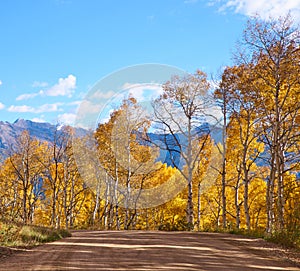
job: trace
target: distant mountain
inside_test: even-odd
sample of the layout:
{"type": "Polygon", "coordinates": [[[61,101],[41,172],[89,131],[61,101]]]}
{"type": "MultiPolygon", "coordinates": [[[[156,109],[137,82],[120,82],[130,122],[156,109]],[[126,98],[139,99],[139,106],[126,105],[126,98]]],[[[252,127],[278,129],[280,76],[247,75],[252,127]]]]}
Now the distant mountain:
{"type": "MultiPolygon", "coordinates": [[[[10,147],[16,145],[16,140],[21,134],[25,130],[29,131],[30,135],[36,138],[41,141],[51,142],[54,137],[54,133],[57,128],[55,125],[48,123],[43,123],[35,122],[28,120],[21,119],[17,119],[14,123],[0,121],[0,161],[4,158],[6,158],[10,147]]],[[[182,161],[180,163],[180,155],[178,147],[174,141],[174,138],[170,135],[166,135],[151,133],[149,133],[150,141],[155,142],[159,145],[163,146],[165,140],[167,140],[170,149],[173,149],[173,151],[167,151],[161,150],[158,160],[168,164],[168,165],[172,165],[172,160],[179,165],[182,161]]],[[[209,124],[205,123],[202,126],[198,127],[199,133],[210,133],[212,137],[216,143],[220,142],[222,138],[222,132],[221,128],[212,127],[211,128],[209,124]]],[[[81,128],[75,128],[76,136],[81,136],[85,135],[89,132],[81,128]]],[[[185,139],[180,135],[178,135],[178,140],[184,144],[185,139]]]]}
{"type": "MultiPolygon", "coordinates": [[[[41,141],[51,142],[54,137],[54,133],[56,129],[56,125],[48,123],[43,123],[35,122],[28,120],[21,119],[17,119],[14,123],[0,121],[0,159],[7,157],[7,150],[12,146],[16,145],[16,140],[21,134],[25,130],[29,131],[30,135],[36,138],[41,141]]],[[[87,132],[85,130],[80,128],[76,129],[76,134],[83,135],[87,132]]]]}
{"type": "MultiPolygon", "coordinates": [[[[187,138],[181,134],[175,134],[176,139],[170,134],[148,133],[148,140],[161,148],[158,160],[171,166],[175,165],[174,164],[180,168],[183,166],[184,161],[181,160],[180,149],[177,143],[178,141],[183,147],[184,150],[187,145],[187,138]]],[[[208,123],[204,122],[201,126],[195,128],[194,133],[197,133],[199,135],[205,135],[210,134],[215,144],[222,142],[222,128],[220,127],[212,126],[208,123]]],[[[141,139],[142,145],[143,143],[141,139]]]]}

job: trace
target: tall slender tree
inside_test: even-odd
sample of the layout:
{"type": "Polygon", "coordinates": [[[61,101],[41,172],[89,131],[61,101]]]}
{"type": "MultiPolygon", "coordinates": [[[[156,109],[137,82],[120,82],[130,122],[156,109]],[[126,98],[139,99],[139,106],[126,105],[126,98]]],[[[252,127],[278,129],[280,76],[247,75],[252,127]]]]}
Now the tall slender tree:
{"type": "Polygon", "coordinates": [[[204,124],[206,115],[211,105],[211,101],[208,97],[208,92],[210,88],[206,74],[201,71],[198,71],[194,74],[187,75],[183,77],[175,76],[169,81],[164,84],[163,89],[163,94],[153,102],[154,114],[154,118],[158,129],[161,129],[161,134],[164,135],[163,143],[160,147],[169,153],[172,165],[178,169],[187,183],[188,190],[187,207],[187,218],[188,230],[192,230],[194,226],[193,186],[193,176],[198,162],[205,145],[210,140],[209,131],[204,124]],[[181,157],[181,161],[177,161],[178,157],[181,157]]]}
{"type": "Polygon", "coordinates": [[[28,131],[24,131],[17,139],[16,145],[14,149],[11,149],[11,154],[9,160],[11,166],[13,170],[13,174],[16,176],[16,180],[20,186],[20,195],[22,198],[22,220],[24,224],[29,224],[33,223],[34,215],[37,201],[39,200],[42,190],[41,191],[42,185],[41,181],[43,176],[44,171],[44,167],[41,162],[44,158],[46,147],[45,143],[42,143],[36,139],[31,137],[28,131]]]}
{"type": "Polygon", "coordinates": [[[299,100],[300,90],[299,72],[300,68],[299,60],[300,56],[300,34],[296,27],[294,27],[291,17],[288,15],[277,20],[262,21],[258,18],[249,21],[248,25],[244,33],[241,45],[242,50],[236,55],[237,65],[239,70],[234,74],[235,82],[239,81],[238,86],[233,84],[230,86],[235,88],[235,93],[243,97],[242,102],[250,104],[255,108],[256,118],[259,119],[260,135],[260,140],[265,143],[267,156],[264,157],[270,168],[270,172],[267,178],[267,190],[266,194],[267,212],[268,221],[267,226],[267,232],[271,233],[276,229],[281,231],[284,227],[284,215],[285,195],[284,190],[285,184],[284,175],[294,166],[297,159],[297,153],[293,152],[291,148],[299,139],[300,132],[296,127],[296,119],[300,112],[300,104],[299,100]]]}

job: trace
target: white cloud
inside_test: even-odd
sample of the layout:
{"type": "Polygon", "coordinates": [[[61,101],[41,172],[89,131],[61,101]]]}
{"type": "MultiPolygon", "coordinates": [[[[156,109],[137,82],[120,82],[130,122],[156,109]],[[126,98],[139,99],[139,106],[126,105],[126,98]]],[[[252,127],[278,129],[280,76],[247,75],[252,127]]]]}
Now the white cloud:
{"type": "Polygon", "coordinates": [[[99,113],[100,109],[104,106],[104,104],[98,103],[94,103],[90,101],[86,100],[83,100],[80,104],[79,106],[80,114],[88,114],[86,115],[92,114],[99,113]]]}
{"type": "Polygon", "coordinates": [[[48,83],[47,82],[43,82],[35,81],[32,83],[32,87],[39,87],[43,88],[48,86],[48,83]]]}
{"type": "Polygon", "coordinates": [[[64,78],[59,78],[59,79],[58,83],[47,90],[43,93],[47,96],[66,96],[71,97],[76,87],[76,77],[73,75],[69,75],[68,77],[64,78]]]}
{"type": "MultiPolygon", "coordinates": [[[[72,97],[73,92],[76,88],[76,78],[75,76],[70,74],[68,77],[64,78],[59,78],[58,83],[51,87],[45,90],[40,90],[39,92],[31,93],[25,93],[20,95],[15,99],[18,101],[31,99],[38,96],[65,96],[72,97]]],[[[41,82],[35,81],[32,86],[35,87],[39,87],[46,86],[49,85],[45,82],[41,82]]]]}
{"type": "Polygon", "coordinates": [[[211,5],[219,6],[219,11],[233,10],[235,13],[239,13],[248,16],[252,16],[257,14],[261,16],[263,19],[267,20],[271,17],[273,18],[277,18],[290,12],[296,21],[300,19],[300,0],[273,0],[275,1],[267,0],[213,0],[208,3],[211,5]]]}
{"type": "Polygon", "coordinates": [[[3,83],[0,79],[0,87],[3,83]]]}
{"type": "Polygon", "coordinates": [[[78,100],[76,101],[70,102],[65,105],[69,106],[79,106],[82,102],[82,100],[78,100]]]}
{"type": "Polygon", "coordinates": [[[185,0],[184,3],[187,4],[193,4],[198,2],[198,0],[185,0]]]}
{"type": "Polygon", "coordinates": [[[208,108],[207,109],[205,113],[205,117],[206,121],[212,125],[222,125],[222,122],[223,116],[221,108],[218,106],[212,106],[208,108]]]}
{"type": "Polygon", "coordinates": [[[22,113],[29,112],[33,112],[34,110],[34,108],[26,105],[17,106],[11,105],[8,109],[9,112],[18,112],[22,113]]]}
{"type": "Polygon", "coordinates": [[[31,99],[37,96],[42,95],[43,95],[43,91],[41,91],[37,93],[25,93],[20,95],[15,99],[18,101],[26,100],[31,99]]]}
{"type": "Polygon", "coordinates": [[[96,91],[91,97],[93,99],[97,99],[101,100],[104,99],[108,99],[115,95],[116,93],[116,92],[111,90],[111,91],[104,92],[100,91],[96,91]]]}
{"type": "Polygon", "coordinates": [[[32,118],[31,121],[41,123],[43,123],[48,122],[42,117],[34,117],[36,118],[32,118]]]}
{"type": "Polygon", "coordinates": [[[76,117],[76,121],[75,125],[78,127],[89,129],[89,128],[94,129],[99,115],[103,114],[103,110],[105,109],[105,103],[100,103],[102,102],[95,103],[95,101],[83,100],[80,104],[77,111],[76,117]]]}
{"type": "Polygon", "coordinates": [[[0,110],[4,109],[5,107],[5,105],[4,104],[0,102],[0,110]]]}
{"type": "Polygon", "coordinates": [[[151,101],[151,100],[156,98],[161,94],[163,93],[163,90],[161,85],[157,84],[150,84],[152,83],[146,84],[136,84],[126,83],[123,85],[123,89],[126,89],[133,97],[137,99],[138,102],[151,101]]]}
{"type": "Polygon", "coordinates": [[[29,113],[37,113],[52,112],[56,112],[61,111],[63,110],[58,107],[62,105],[62,103],[55,103],[53,104],[45,104],[38,107],[37,108],[25,105],[18,106],[12,105],[8,108],[9,113],[10,112],[29,113]]]}
{"type": "Polygon", "coordinates": [[[56,112],[61,111],[63,110],[58,107],[62,105],[62,103],[56,103],[52,104],[45,104],[40,106],[36,109],[36,113],[51,112],[56,112]]]}
{"type": "Polygon", "coordinates": [[[74,125],[76,117],[76,114],[70,113],[66,113],[58,115],[58,119],[59,123],[66,125],[74,125]]]}
{"type": "Polygon", "coordinates": [[[150,107],[150,103],[152,99],[158,97],[162,92],[162,86],[158,84],[151,83],[147,84],[143,84],[125,83],[118,90],[114,91],[110,90],[105,92],[102,91],[98,91],[90,95],[89,99],[83,100],[79,105],[77,113],[76,126],[94,129],[96,124],[100,122],[102,123],[109,119],[111,112],[116,109],[121,105],[123,99],[126,99],[130,95],[137,99],[140,105],[146,110],[150,107]]]}

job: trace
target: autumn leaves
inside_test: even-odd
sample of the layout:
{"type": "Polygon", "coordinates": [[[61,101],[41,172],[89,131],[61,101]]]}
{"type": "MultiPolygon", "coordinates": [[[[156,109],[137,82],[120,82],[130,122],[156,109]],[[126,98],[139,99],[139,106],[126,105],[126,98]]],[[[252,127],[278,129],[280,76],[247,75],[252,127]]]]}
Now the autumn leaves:
{"type": "Polygon", "coordinates": [[[2,219],[60,227],[89,227],[105,229],[161,229],[176,230],[230,229],[265,230],[269,233],[285,230],[291,230],[300,224],[300,185],[298,180],[300,145],[300,83],[299,79],[300,65],[300,35],[288,16],[283,18],[266,22],[256,18],[249,22],[235,55],[235,65],[225,68],[215,89],[210,84],[205,73],[198,71],[194,74],[183,74],[172,76],[163,82],[161,95],[152,101],[152,114],[145,114],[137,98],[131,95],[123,99],[122,103],[112,111],[108,119],[97,126],[96,130],[82,138],[72,137],[72,128],[61,131],[57,130],[51,144],[42,143],[33,138],[26,132],[19,137],[17,147],[0,168],[1,196],[0,206],[2,219]],[[221,137],[215,141],[212,135],[217,131],[221,137]],[[162,159],[162,153],[169,159],[162,159]]]}

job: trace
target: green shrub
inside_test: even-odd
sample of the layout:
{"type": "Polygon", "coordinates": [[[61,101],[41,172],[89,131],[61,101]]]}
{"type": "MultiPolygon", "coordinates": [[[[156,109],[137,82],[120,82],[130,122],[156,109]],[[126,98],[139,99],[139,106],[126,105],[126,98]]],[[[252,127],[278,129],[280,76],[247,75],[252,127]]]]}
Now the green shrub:
{"type": "Polygon", "coordinates": [[[1,223],[0,221],[0,245],[9,246],[27,246],[36,245],[40,243],[51,242],[62,238],[71,236],[70,232],[64,230],[60,230],[43,227],[35,226],[18,226],[13,224],[1,223]]]}
{"type": "Polygon", "coordinates": [[[188,225],[186,221],[183,219],[179,219],[174,223],[166,222],[163,224],[159,226],[158,230],[165,231],[186,231],[188,229],[188,225]]]}
{"type": "Polygon", "coordinates": [[[297,230],[293,231],[286,231],[276,232],[271,235],[271,236],[264,238],[267,240],[281,245],[285,247],[289,247],[296,248],[300,249],[300,232],[299,230],[295,231],[297,230]]]}
{"type": "Polygon", "coordinates": [[[0,244],[3,244],[12,243],[17,239],[19,239],[19,227],[15,225],[9,224],[0,223],[0,244]]]}
{"type": "Polygon", "coordinates": [[[61,239],[62,238],[71,236],[69,232],[65,230],[58,230],[44,227],[30,226],[23,226],[20,232],[20,235],[23,242],[28,243],[41,243],[50,242],[61,239]]]}

